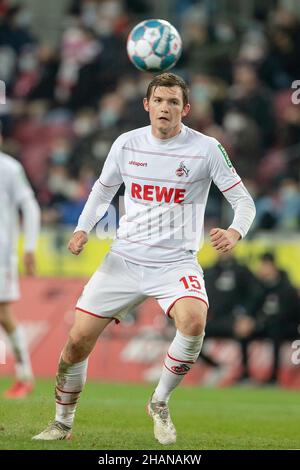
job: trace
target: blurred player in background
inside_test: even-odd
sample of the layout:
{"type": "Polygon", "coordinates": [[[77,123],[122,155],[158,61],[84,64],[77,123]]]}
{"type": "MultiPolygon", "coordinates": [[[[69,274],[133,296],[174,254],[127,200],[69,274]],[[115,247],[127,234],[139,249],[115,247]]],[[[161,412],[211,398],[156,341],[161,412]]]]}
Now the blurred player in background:
{"type": "Polygon", "coordinates": [[[229,229],[213,228],[210,233],[212,245],[219,252],[229,252],[247,232],[254,218],[255,210],[253,201],[234,169],[224,148],[213,138],[206,136],[183,125],[182,120],[190,110],[186,83],[175,74],[165,73],[154,78],[149,85],[143,108],[149,113],[151,125],[122,134],[113,144],[99,179],[94,186],[69,244],[70,251],[77,256],[82,251],[88,240],[88,234],[104,214],[121,184],[125,182],[125,199],[126,215],[121,219],[116,238],[103,264],[94,274],[85,287],[76,307],[76,319],[59,361],[56,388],[56,419],[43,431],[32,439],[45,440],[66,439],[70,437],[77,402],[86,379],[88,357],[102,331],[114,318],[117,322],[123,319],[129,309],[140,303],[147,297],[154,297],[166,313],[174,320],[177,332],[166,356],[160,380],[148,404],[148,413],[153,418],[155,438],[162,444],[173,444],[176,440],[176,431],[169,413],[168,402],[171,393],[196,362],[202,347],[208,302],[201,268],[196,261],[196,256],[203,233],[204,210],[212,180],[223,193],[234,209],[234,219],[229,229]]]}
{"type": "Polygon", "coordinates": [[[9,338],[15,360],[16,382],[3,394],[7,398],[21,398],[26,396],[33,390],[33,374],[26,339],[22,328],[12,314],[10,303],[19,299],[17,247],[16,246],[18,234],[19,210],[21,210],[24,233],[24,256],[23,261],[26,274],[32,276],[35,271],[35,259],[34,252],[40,228],[40,210],[31,188],[28,182],[21,164],[11,157],[0,151],[0,198],[1,202],[0,219],[1,224],[0,239],[0,323],[9,338]]]}

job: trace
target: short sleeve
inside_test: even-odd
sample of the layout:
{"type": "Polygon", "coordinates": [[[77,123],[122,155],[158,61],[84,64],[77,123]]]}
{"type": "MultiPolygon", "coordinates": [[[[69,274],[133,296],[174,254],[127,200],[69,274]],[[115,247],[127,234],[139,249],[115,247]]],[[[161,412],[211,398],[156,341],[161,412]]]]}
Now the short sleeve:
{"type": "Polygon", "coordinates": [[[211,139],[211,143],[209,149],[209,174],[213,181],[220,190],[221,192],[225,192],[232,188],[241,183],[241,179],[234,168],[226,151],[224,147],[215,139],[211,139]]]}
{"type": "Polygon", "coordinates": [[[110,187],[120,185],[123,181],[122,176],[120,171],[119,160],[121,152],[121,141],[120,136],[113,144],[110,150],[105,162],[99,179],[101,183],[105,186],[110,187]]]}

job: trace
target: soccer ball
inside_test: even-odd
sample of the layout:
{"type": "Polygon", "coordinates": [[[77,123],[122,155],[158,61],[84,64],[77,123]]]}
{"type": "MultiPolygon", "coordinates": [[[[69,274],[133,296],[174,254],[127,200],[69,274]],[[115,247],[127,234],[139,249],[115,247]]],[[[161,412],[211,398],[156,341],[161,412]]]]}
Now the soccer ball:
{"type": "Polygon", "coordinates": [[[174,66],[180,57],[182,50],[182,40],[177,30],[168,21],[157,19],[143,21],[135,26],[130,33],[127,40],[127,52],[130,60],[139,70],[152,72],[168,70],[174,66]]]}

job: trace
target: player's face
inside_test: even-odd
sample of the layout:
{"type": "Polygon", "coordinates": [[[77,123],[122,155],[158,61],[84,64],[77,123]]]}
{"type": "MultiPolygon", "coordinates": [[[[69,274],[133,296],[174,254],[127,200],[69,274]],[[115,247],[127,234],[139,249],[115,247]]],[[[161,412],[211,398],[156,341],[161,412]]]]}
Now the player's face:
{"type": "Polygon", "coordinates": [[[152,128],[152,132],[155,137],[162,139],[167,139],[173,137],[179,133],[181,129],[181,121],[188,113],[190,109],[190,104],[183,105],[182,89],[178,86],[172,87],[158,87],[152,90],[152,93],[149,101],[144,97],[144,109],[149,112],[150,120],[152,128]]]}

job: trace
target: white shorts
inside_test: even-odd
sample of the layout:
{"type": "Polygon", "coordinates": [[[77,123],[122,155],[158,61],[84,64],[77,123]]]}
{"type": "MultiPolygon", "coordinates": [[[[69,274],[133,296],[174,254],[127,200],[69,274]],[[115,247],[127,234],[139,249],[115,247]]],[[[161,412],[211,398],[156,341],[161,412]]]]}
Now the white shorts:
{"type": "Polygon", "coordinates": [[[85,286],[82,294],[78,300],[76,308],[81,311],[102,318],[113,318],[118,322],[124,318],[129,310],[141,303],[148,297],[152,297],[156,299],[164,311],[168,316],[171,309],[177,300],[188,297],[202,300],[208,307],[208,301],[201,267],[194,261],[190,261],[156,267],[139,265],[131,262],[116,254],[109,253],[102,264],[85,286]]]}
{"type": "Polygon", "coordinates": [[[10,263],[6,265],[0,265],[0,302],[9,302],[13,301],[18,300],[20,295],[19,292],[19,282],[18,275],[17,260],[15,260],[10,263]]]}

